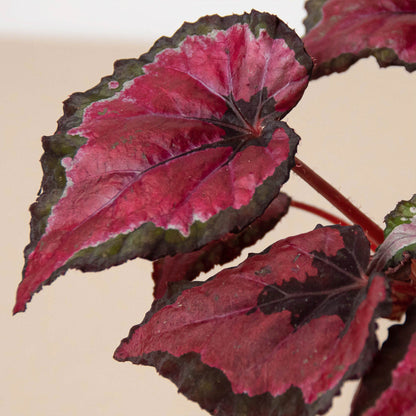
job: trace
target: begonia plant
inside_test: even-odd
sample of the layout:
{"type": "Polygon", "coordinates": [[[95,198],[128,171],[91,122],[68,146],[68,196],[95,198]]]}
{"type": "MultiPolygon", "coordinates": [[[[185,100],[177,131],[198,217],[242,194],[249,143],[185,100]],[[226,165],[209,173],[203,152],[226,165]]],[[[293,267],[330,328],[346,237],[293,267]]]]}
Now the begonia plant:
{"type": "Polygon", "coordinates": [[[310,80],[346,70],[359,59],[373,55],[381,66],[399,65],[409,72],[416,70],[416,0],[308,0],[303,40],[276,16],[253,10],[242,15],[203,17],[194,23],[185,23],[171,38],[163,37],[141,58],[116,61],[113,74],[103,78],[97,86],[83,93],[74,93],[64,104],[64,113],[53,136],[43,137],[43,177],[40,194],[32,207],[30,243],[26,248],[23,278],[18,288],[14,313],[23,312],[34,294],[72,268],[88,271],[99,271],[138,257],[153,261],[154,301],[142,322],[134,327],[114,352],[114,359],[152,366],[176,384],[180,392],[213,415],[260,416],[306,416],[326,413],[345,380],[362,379],[352,404],[351,415],[413,415],[416,411],[416,198],[407,196],[385,218],[385,231],[296,156],[300,136],[283,119],[300,100],[310,80]],[[261,253],[251,255],[238,266],[225,269],[204,281],[193,280],[201,273],[231,261],[271,230],[293,205],[314,213],[334,223],[277,241],[261,253]],[[294,171],[344,214],[350,223],[279,191],[294,171]],[[401,319],[406,314],[406,323],[392,326],[387,341],[379,350],[375,331],[377,318],[401,319]]]}

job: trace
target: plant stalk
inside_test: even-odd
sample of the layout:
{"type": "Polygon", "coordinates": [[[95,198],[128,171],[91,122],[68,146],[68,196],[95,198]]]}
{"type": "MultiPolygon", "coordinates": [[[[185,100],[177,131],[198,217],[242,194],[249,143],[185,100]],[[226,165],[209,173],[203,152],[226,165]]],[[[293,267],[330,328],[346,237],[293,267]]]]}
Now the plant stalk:
{"type": "Polygon", "coordinates": [[[344,226],[351,225],[345,221],[337,216],[330,213],[322,209],[302,202],[298,201],[292,199],[290,205],[296,208],[309,212],[318,216],[332,223],[333,224],[338,224],[344,226]]]}
{"type": "MultiPolygon", "coordinates": [[[[301,202],[292,199],[290,205],[294,207],[311,213],[321,217],[334,224],[337,224],[343,226],[347,226],[352,225],[337,216],[330,213],[320,208],[301,202]]],[[[374,253],[379,246],[370,240],[371,249],[374,253]]]]}
{"type": "Polygon", "coordinates": [[[379,226],[354,205],[336,189],[303,162],[297,158],[295,158],[295,166],[293,167],[293,171],[304,180],[350,220],[355,224],[360,225],[363,229],[368,238],[375,246],[379,246],[384,240],[384,232],[379,226]]]}

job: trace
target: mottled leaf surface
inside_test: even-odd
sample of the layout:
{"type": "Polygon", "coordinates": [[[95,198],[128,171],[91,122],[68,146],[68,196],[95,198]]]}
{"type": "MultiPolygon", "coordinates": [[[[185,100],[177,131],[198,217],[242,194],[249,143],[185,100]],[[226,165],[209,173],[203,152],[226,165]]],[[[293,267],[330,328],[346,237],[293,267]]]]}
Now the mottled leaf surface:
{"type": "Polygon", "coordinates": [[[416,260],[416,194],[409,201],[400,201],[394,210],[387,215],[384,220],[386,225],[385,232],[386,237],[384,241],[378,248],[370,265],[370,270],[382,270],[388,267],[402,266],[410,262],[412,258],[416,260]]]}
{"type": "Polygon", "coordinates": [[[409,224],[416,216],[416,194],[408,200],[403,200],[399,202],[396,206],[394,210],[387,214],[384,220],[386,226],[384,231],[386,238],[398,225],[405,224],[409,224]]]}
{"type": "Polygon", "coordinates": [[[362,381],[353,403],[352,409],[352,416],[370,416],[389,415],[412,416],[416,414],[416,305],[415,303],[408,309],[406,321],[403,325],[395,325],[389,329],[389,337],[376,357],[373,365],[362,381]]]}
{"type": "Polygon", "coordinates": [[[288,178],[299,138],[281,119],[300,99],[307,84],[312,65],[298,36],[276,17],[254,11],[240,16],[208,16],[193,24],[185,23],[172,38],[161,38],[148,53],[140,58],[116,62],[113,76],[104,78],[98,86],[84,93],[75,93],[64,105],[64,115],[54,136],[44,138],[42,195],[32,207],[31,242],[25,251],[26,262],[14,312],[23,311],[32,294],[70,268],[97,271],[139,256],[152,259],[197,249],[229,232],[241,230],[259,216],[277,195],[281,186],[288,178]]]}
{"type": "Polygon", "coordinates": [[[402,65],[409,71],[414,71],[416,67],[416,0],[392,0],[388,1],[368,0],[310,0],[305,3],[308,15],[305,21],[306,33],[304,40],[306,49],[315,61],[313,76],[315,78],[335,72],[343,72],[358,60],[371,55],[375,56],[380,66],[402,65]]]}
{"type": "Polygon", "coordinates": [[[213,414],[270,415],[311,415],[327,409],[344,380],[362,375],[377,348],[373,320],[378,314],[377,309],[387,298],[384,276],[373,276],[369,281],[364,273],[369,259],[369,243],[360,227],[319,227],[312,232],[278,241],[260,254],[251,256],[237,267],[224,270],[206,282],[186,282],[182,288],[155,302],[142,324],[131,329],[129,337],[123,340],[114,355],[117,360],[155,366],[161,373],[175,382],[183,393],[213,414]],[[256,406],[263,398],[268,405],[260,411],[256,406]],[[231,413],[242,408],[246,409],[240,413],[231,413]]]}
{"type": "Polygon", "coordinates": [[[221,265],[233,260],[240,255],[243,249],[252,245],[261,238],[276,225],[287,212],[290,204],[290,199],[285,193],[280,193],[261,216],[239,233],[236,234],[228,233],[222,238],[209,243],[199,250],[188,253],[183,253],[172,256],[165,257],[154,262],[152,276],[155,283],[154,292],[155,299],[163,296],[169,283],[182,280],[186,280],[190,281],[194,279],[202,272],[207,272],[212,269],[215,265],[221,265]]]}
{"type": "Polygon", "coordinates": [[[416,246],[416,217],[408,224],[401,224],[395,228],[378,248],[377,251],[372,260],[371,269],[377,270],[381,270],[387,266],[388,262],[398,255],[401,256],[401,253],[407,248],[413,252],[415,252],[416,246]]]}

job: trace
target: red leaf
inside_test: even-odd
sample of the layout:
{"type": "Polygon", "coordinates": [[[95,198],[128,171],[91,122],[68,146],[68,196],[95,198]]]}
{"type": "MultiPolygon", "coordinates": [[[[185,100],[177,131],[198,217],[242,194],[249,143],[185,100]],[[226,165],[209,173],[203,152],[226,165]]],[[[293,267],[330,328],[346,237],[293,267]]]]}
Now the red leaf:
{"type": "MultiPolygon", "coordinates": [[[[327,409],[345,379],[361,376],[376,349],[373,318],[380,303],[386,300],[385,279],[376,275],[369,283],[364,273],[369,257],[369,244],[360,227],[335,227],[317,228],[309,233],[279,241],[260,254],[251,256],[238,267],[225,270],[204,283],[186,283],[185,290],[169,299],[164,298],[156,302],[142,324],[134,328],[115,352],[116,360],[153,365],[185,390],[185,394],[215,414],[224,414],[219,409],[236,407],[243,400],[254,397],[256,404],[262,394],[276,398],[270,405],[287,402],[297,410],[292,412],[285,408],[279,410],[286,415],[312,414],[327,409]],[[222,393],[217,390],[215,383],[204,388],[200,385],[183,387],[180,375],[187,374],[194,379],[193,366],[197,366],[197,374],[203,373],[201,364],[218,369],[216,376],[228,378],[232,390],[222,393]],[[168,372],[164,366],[165,360],[176,368],[168,372]],[[208,398],[202,399],[201,389],[209,391],[208,398]]],[[[252,415],[261,415],[254,410],[252,415]]]]}
{"type": "Polygon", "coordinates": [[[360,0],[309,0],[305,5],[309,14],[305,22],[307,33],[304,38],[305,47],[315,61],[313,76],[315,78],[335,72],[343,72],[359,59],[372,55],[376,57],[380,66],[403,65],[409,71],[414,71],[416,67],[416,50],[415,46],[416,20],[416,0],[394,0],[390,1],[360,0]]]}
{"type": "Polygon", "coordinates": [[[276,199],[271,203],[262,216],[258,218],[251,224],[239,233],[235,234],[229,233],[219,240],[214,241],[206,245],[199,250],[188,253],[181,253],[174,256],[165,257],[154,262],[152,276],[155,283],[154,294],[156,299],[161,298],[164,294],[169,283],[177,281],[186,280],[190,281],[194,279],[202,272],[206,272],[210,270],[216,265],[221,265],[233,260],[240,255],[243,249],[252,245],[261,238],[276,225],[287,212],[290,204],[290,199],[285,193],[280,193],[276,199]]]}
{"type": "Polygon", "coordinates": [[[352,416],[370,416],[389,415],[412,416],[416,414],[416,302],[407,310],[407,318],[405,324],[392,326],[389,330],[389,337],[376,357],[373,365],[363,379],[360,387],[354,399],[352,410],[352,416]]]}
{"type": "Polygon", "coordinates": [[[385,277],[389,278],[389,290],[392,303],[392,308],[388,316],[383,316],[383,318],[388,318],[392,320],[400,320],[409,307],[416,298],[416,285],[414,281],[410,280],[413,276],[411,274],[411,267],[414,260],[411,260],[407,266],[397,266],[401,269],[397,273],[391,272],[388,269],[385,273],[385,277]],[[398,277],[406,279],[404,280],[393,280],[398,277]]]}
{"type": "Polygon", "coordinates": [[[83,94],[74,94],[65,105],[65,113],[54,136],[45,139],[43,193],[33,208],[31,243],[25,252],[24,278],[19,287],[14,312],[23,311],[32,294],[71,267],[83,270],[100,270],[138,256],[153,259],[180,252],[192,251],[228,232],[241,230],[261,214],[278,193],[281,185],[288,179],[299,137],[280,120],[299,100],[308,82],[311,62],[296,34],[275,17],[253,11],[242,16],[206,17],[193,24],[186,24],[171,38],[161,38],[150,51],[139,59],[117,62],[113,76],[105,78],[97,87],[83,94]]]}

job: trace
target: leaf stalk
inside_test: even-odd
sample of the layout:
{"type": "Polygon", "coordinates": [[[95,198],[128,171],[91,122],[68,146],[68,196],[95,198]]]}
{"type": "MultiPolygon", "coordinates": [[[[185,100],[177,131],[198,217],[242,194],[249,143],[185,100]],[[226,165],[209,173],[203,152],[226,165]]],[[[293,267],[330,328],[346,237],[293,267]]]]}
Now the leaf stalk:
{"type": "Polygon", "coordinates": [[[293,207],[309,212],[318,216],[332,223],[333,224],[338,224],[344,226],[346,226],[350,225],[350,224],[339,217],[328,212],[320,208],[313,206],[309,204],[298,201],[292,199],[290,205],[293,207]]]}
{"type": "Polygon", "coordinates": [[[298,158],[295,158],[295,166],[293,167],[293,171],[304,180],[350,220],[355,224],[360,225],[363,229],[369,240],[373,245],[378,246],[384,241],[384,232],[378,225],[354,205],[343,195],[313,170],[298,158]]]}

